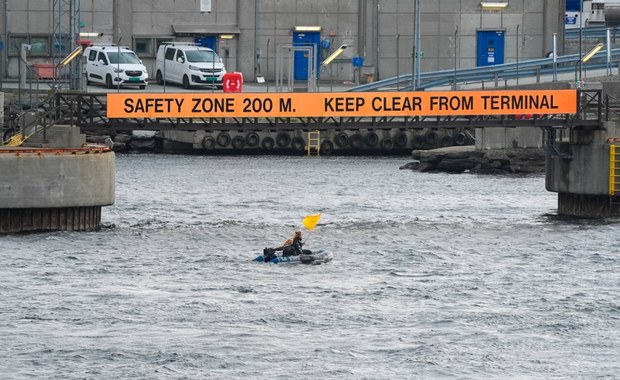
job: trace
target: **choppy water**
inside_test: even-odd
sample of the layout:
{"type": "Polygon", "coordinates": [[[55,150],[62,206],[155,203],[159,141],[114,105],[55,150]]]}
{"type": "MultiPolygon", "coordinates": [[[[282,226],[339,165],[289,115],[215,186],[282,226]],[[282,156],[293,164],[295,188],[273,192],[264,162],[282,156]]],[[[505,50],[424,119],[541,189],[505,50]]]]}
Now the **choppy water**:
{"type": "Polygon", "coordinates": [[[103,210],[103,220],[109,227],[95,233],[49,233],[0,237],[0,378],[107,379],[259,379],[566,378],[620,378],[620,259],[617,221],[581,221],[556,218],[556,194],[545,192],[543,177],[505,177],[416,173],[397,169],[408,161],[402,158],[217,157],[149,155],[122,155],[117,157],[117,203],[103,210]],[[253,263],[250,259],[265,246],[278,245],[308,213],[322,212],[322,220],[307,242],[308,248],[329,248],[336,254],[333,262],[317,266],[285,266],[253,263]]]}

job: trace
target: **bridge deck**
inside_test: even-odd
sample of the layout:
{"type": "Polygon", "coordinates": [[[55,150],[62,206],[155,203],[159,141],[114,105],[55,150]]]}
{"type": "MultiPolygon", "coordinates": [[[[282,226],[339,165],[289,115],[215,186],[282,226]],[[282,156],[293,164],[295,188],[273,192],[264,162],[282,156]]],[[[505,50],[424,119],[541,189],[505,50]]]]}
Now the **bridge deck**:
{"type": "Polygon", "coordinates": [[[437,128],[446,129],[481,128],[514,128],[521,127],[562,128],[578,128],[601,129],[604,121],[620,115],[620,102],[602,94],[602,90],[579,90],[577,112],[569,114],[519,115],[484,115],[408,116],[356,117],[219,117],[199,118],[108,118],[107,113],[107,93],[57,93],[53,105],[46,107],[54,112],[53,119],[77,126],[83,130],[94,131],[108,131],[149,130],[153,131],[170,130],[190,131],[203,130],[219,131],[226,130],[320,130],[365,129],[377,130],[386,129],[414,129],[437,128]]]}

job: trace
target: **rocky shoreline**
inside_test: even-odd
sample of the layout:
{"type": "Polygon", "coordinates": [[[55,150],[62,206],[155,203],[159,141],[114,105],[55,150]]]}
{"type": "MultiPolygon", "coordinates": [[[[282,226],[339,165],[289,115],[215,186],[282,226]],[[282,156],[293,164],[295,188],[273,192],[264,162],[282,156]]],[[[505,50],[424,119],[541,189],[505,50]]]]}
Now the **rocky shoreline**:
{"type": "Polygon", "coordinates": [[[476,150],[474,145],[469,146],[440,148],[431,150],[416,150],[411,153],[414,161],[399,168],[423,172],[469,173],[482,174],[539,174],[545,172],[546,152],[541,148],[502,149],[486,150],[476,150]]]}

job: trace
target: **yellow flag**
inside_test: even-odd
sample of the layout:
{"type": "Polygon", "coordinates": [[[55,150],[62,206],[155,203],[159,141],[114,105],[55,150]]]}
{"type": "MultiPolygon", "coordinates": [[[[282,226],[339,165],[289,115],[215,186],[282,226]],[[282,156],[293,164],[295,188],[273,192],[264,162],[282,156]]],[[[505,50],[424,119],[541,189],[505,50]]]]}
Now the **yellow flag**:
{"type": "Polygon", "coordinates": [[[321,214],[317,213],[318,214],[308,215],[303,219],[303,224],[307,230],[313,230],[317,224],[320,218],[321,214]]]}

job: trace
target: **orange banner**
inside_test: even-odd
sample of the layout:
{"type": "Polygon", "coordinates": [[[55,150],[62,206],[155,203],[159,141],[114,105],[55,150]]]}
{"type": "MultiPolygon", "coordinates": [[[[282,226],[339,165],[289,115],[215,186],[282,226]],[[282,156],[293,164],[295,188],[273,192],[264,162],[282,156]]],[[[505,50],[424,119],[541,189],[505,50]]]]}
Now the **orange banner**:
{"type": "Polygon", "coordinates": [[[577,107],[577,90],[519,90],[507,91],[489,90],[482,91],[410,92],[322,93],[131,93],[127,94],[111,93],[107,95],[107,117],[112,118],[170,118],[249,117],[353,117],[475,115],[554,114],[576,113],[577,107]]]}

